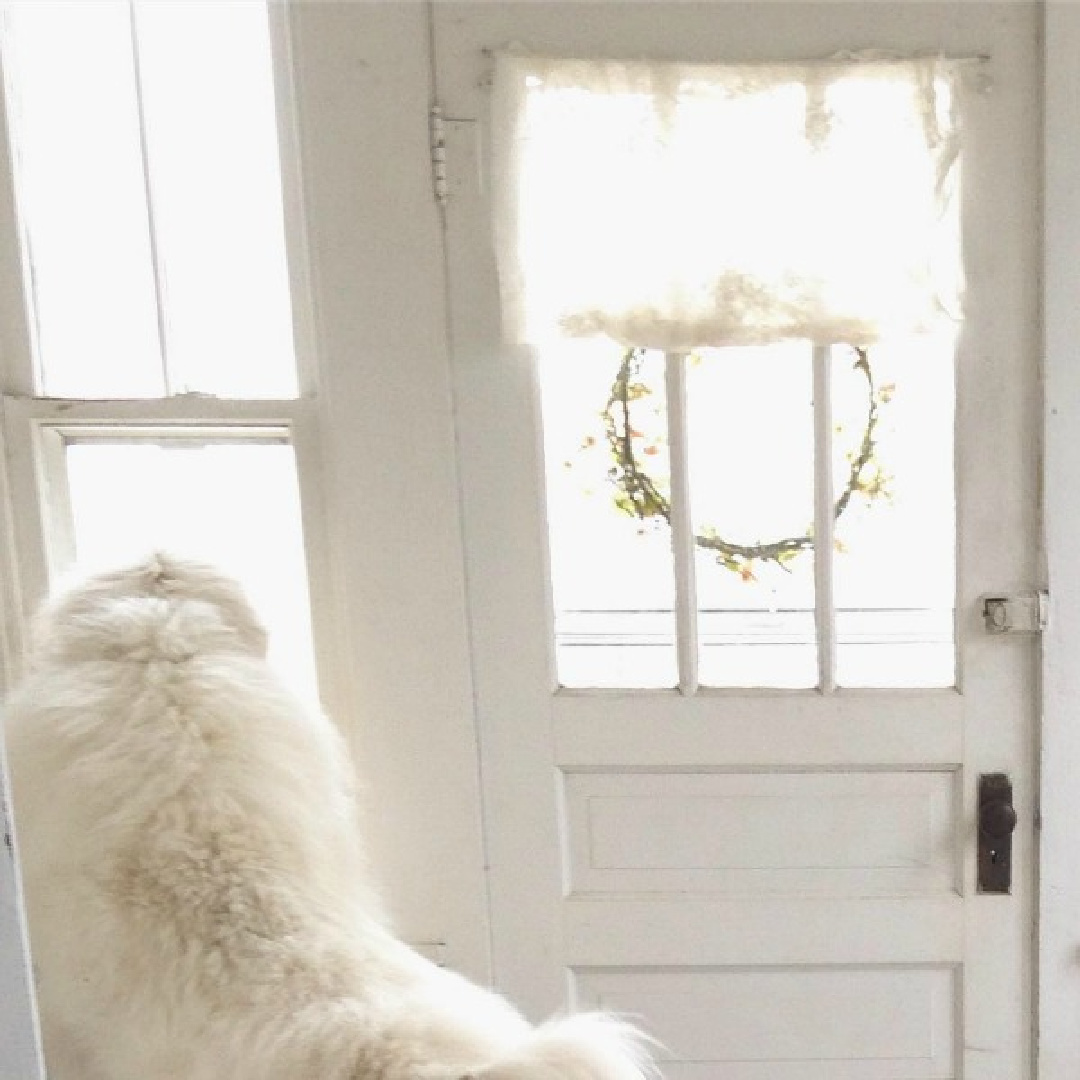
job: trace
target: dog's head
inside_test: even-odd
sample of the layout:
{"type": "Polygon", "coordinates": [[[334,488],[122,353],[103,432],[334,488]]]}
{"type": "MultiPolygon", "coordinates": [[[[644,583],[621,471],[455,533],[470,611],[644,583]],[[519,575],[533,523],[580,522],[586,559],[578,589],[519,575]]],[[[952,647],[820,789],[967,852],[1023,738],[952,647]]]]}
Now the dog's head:
{"type": "Polygon", "coordinates": [[[180,660],[223,651],[265,657],[266,632],[237,582],[211,565],[158,553],[138,563],[77,581],[46,601],[35,620],[33,631],[33,659],[39,662],[74,660],[122,659],[143,660],[155,659],[180,660]]]}

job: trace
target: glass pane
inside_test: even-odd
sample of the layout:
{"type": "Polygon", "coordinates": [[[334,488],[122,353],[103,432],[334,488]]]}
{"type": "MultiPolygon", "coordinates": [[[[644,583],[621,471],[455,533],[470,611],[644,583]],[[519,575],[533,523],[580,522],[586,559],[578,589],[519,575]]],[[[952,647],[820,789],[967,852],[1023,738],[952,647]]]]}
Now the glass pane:
{"type": "Polygon", "coordinates": [[[3,55],[19,212],[25,239],[40,388],[47,395],[76,397],[153,396],[164,392],[139,133],[128,4],[79,2],[3,5],[3,55]]]}
{"type": "Polygon", "coordinates": [[[240,581],[269,629],[271,661],[295,690],[313,699],[316,695],[310,615],[294,452],[287,444],[172,442],[167,444],[95,441],[69,443],[66,455],[78,563],[88,568],[113,566],[145,556],[149,550],[164,549],[210,561],[240,581]]]}
{"type": "Polygon", "coordinates": [[[137,29],[155,231],[163,274],[167,358],[173,391],[200,391],[224,397],[293,397],[297,394],[268,17],[265,3],[239,2],[194,3],[158,0],[137,4],[137,29]]]}
{"type": "Polygon", "coordinates": [[[591,343],[544,352],[540,360],[546,452],[549,530],[558,679],[563,687],[673,687],[677,681],[670,530],[657,510],[657,498],[665,500],[669,482],[663,355],[639,355],[626,364],[620,347],[591,343]],[[641,487],[628,491],[624,464],[628,442],[638,460],[648,462],[648,477],[656,486],[652,497],[641,487]]]}
{"type": "Polygon", "coordinates": [[[837,608],[837,682],[847,687],[949,687],[955,684],[954,616],[956,563],[954,472],[954,383],[953,340],[944,336],[876,346],[864,355],[847,348],[833,349],[834,485],[839,498],[850,488],[850,499],[835,525],[834,595],[837,608]]]}
{"type": "Polygon", "coordinates": [[[687,358],[686,382],[689,474],[696,550],[700,683],[711,687],[811,687],[818,683],[814,609],[814,565],[811,547],[814,512],[814,435],[812,349],[803,343],[778,346],[706,350],[687,358]]]}

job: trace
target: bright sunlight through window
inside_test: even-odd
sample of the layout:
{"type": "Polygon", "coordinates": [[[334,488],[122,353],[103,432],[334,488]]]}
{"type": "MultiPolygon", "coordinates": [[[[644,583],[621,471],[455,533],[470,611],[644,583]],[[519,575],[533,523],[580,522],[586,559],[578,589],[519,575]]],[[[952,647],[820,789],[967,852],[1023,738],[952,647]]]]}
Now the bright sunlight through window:
{"type": "Polygon", "coordinates": [[[59,0],[47,3],[1,3],[2,59],[31,335],[34,394],[69,401],[67,421],[94,400],[129,399],[125,406],[99,405],[90,423],[44,422],[37,428],[40,491],[53,565],[74,561],[87,570],[126,563],[159,548],[210,561],[239,579],[269,629],[271,659],[298,692],[315,697],[315,672],[297,464],[291,440],[298,392],[269,6],[257,0],[59,0]],[[174,398],[184,394],[183,424],[177,424],[174,398]],[[277,400],[262,424],[259,401],[277,400]]]}
{"type": "Polygon", "coordinates": [[[959,129],[953,67],[934,58],[733,65],[565,60],[504,55],[497,63],[494,153],[501,199],[498,233],[505,334],[536,349],[543,393],[555,645],[559,682],[572,688],[947,687],[955,683],[954,349],[961,291],[958,200],[959,129]]]}
{"type": "Polygon", "coordinates": [[[8,3],[3,8],[3,59],[41,393],[64,397],[149,397],[194,391],[223,397],[284,398],[297,394],[267,8],[259,2],[78,2],[8,3]]]}

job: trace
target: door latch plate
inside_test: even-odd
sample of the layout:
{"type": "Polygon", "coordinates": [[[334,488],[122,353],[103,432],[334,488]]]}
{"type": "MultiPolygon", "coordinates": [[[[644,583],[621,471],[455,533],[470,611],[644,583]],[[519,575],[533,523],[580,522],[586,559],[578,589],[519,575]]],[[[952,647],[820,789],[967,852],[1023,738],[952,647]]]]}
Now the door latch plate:
{"type": "Polygon", "coordinates": [[[982,613],[987,633],[995,635],[1029,635],[1041,633],[1047,627],[1049,603],[1048,595],[1044,590],[1035,592],[987,597],[983,599],[982,613]]]}

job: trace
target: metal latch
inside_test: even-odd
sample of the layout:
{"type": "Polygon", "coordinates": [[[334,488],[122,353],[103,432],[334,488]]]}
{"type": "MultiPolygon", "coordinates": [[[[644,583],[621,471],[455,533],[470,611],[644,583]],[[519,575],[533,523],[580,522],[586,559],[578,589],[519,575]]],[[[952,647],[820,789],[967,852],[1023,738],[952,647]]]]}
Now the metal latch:
{"type": "Polygon", "coordinates": [[[1041,633],[1047,626],[1049,610],[1049,597],[1046,591],[1034,592],[984,598],[982,611],[986,630],[989,634],[1028,635],[1041,633]]]}

